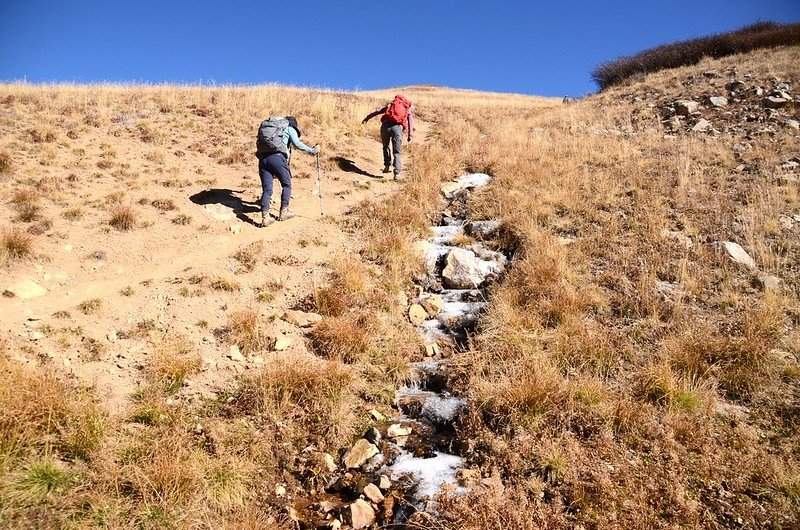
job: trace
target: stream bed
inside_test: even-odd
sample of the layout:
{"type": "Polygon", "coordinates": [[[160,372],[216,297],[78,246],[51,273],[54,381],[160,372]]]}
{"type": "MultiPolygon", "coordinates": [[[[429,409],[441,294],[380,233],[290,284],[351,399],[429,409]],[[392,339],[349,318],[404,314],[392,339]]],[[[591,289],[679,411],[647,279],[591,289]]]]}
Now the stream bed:
{"type": "Polygon", "coordinates": [[[417,250],[424,257],[427,270],[420,286],[421,294],[409,304],[408,317],[417,328],[425,344],[426,360],[413,363],[407,384],[397,390],[394,399],[395,414],[389,419],[373,410],[374,423],[344,456],[326,486],[324,498],[307,499],[293,507],[291,517],[306,529],[352,529],[390,526],[394,528],[417,528],[434,520],[436,512],[436,497],[444,491],[456,495],[465,493],[480,480],[480,472],[465,469],[459,441],[455,435],[454,425],[468,405],[465,397],[452,394],[448,386],[450,364],[453,356],[463,350],[487,302],[485,295],[488,287],[502,275],[508,263],[508,256],[489,248],[500,227],[499,220],[468,220],[467,201],[473,190],[489,183],[491,176],[479,173],[465,175],[441,188],[446,201],[439,226],[431,227],[431,236],[417,243],[417,250]]]}

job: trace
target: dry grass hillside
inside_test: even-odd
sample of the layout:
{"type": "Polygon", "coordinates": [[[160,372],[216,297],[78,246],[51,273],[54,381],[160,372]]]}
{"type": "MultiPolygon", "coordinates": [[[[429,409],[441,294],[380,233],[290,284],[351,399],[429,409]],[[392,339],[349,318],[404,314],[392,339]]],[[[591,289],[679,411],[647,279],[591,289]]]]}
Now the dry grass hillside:
{"type": "Polygon", "coordinates": [[[800,201],[798,193],[799,48],[756,52],[660,72],[566,106],[554,100],[421,87],[403,89],[416,104],[419,128],[405,182],[376,179],[381,163],[376,124],[360,125],[361,118],[386,100],[391,92],[344,94],[290,88],[70,87],[0,86],[0,257],[2,345],[0,396],[0,522],[9,528],[296,528],[292,505],[324,487],[330,472],[325,455],[340,456],[373,421],[370,409],[391,416],[393,391],[426,351],[404,314],[422,265],[412,246],[442,214],[441,183],[468,171],[488,172],[496,178],[467,203],[473,217],[504,221],[499,248],[515,258],[507,274],[496,286],[468,351],[458,355],[450,383],[471,404],[455,430],[468,464],[501,486],[443,498],[429,529],[520,528],[796,528],[800,517],[800,346],[798,292],[800,201]],[[260,230],[252,224],[259,188],[251,149],[256,125],[266,115],[288,111],[298,116],[305,141],[322,144],[324,217],[320,218],[313,159],[299,154],[293,164],[298,218],[260,230]],[[751,266],[735,263],[723,243],[738,243],[753,259],[751,266]],[[322,315],[313,328],[284,314],[292,308],[322,315]],[[774,110],[763,101],[775,91],[791,97],[774,110]],[[46,291],[26,299],[32,282],[46,291]]]}

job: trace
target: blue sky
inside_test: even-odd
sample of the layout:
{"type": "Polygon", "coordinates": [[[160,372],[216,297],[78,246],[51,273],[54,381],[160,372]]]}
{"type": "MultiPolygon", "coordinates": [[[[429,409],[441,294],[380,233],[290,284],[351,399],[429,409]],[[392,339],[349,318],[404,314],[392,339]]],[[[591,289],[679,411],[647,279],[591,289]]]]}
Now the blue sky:
{"type": "Polygon", "coordinates": [[[434,84],[463,88],[554,96],[581,95],[596,89],[589,74],[601,62],[667,42],[734,29],[761,20],[800,22],[800,0],[648,0],[496,1],[411,0],[407,1],[230,0],[214,2],[203,0],[74,0],[68,1],[0,0],[0,81],[25,80],[32,82],[107,82],[257,84],[270,82],[342,89],[371,89],[412,84],[434,84]]]}

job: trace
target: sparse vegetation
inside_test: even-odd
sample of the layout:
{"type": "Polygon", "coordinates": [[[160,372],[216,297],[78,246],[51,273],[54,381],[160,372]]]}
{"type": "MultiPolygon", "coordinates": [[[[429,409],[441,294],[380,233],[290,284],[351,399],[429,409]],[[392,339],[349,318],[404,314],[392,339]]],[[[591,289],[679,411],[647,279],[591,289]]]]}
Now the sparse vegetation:
{"type": "Polygon", "coordinates": [[[121,231],[128,231],[135,227],[138,216],[135,210],[130,205],[119,205],[112,208],[108,224],[121,231]]]}
{"type": "Polygon", "coordinates": [[[85,314],[90,314],[95,312],[99,310],[102,305],[102,300],[98,298],[82,301],[77,307],[78,310],[85,314]]]}
{"type": "Polygon", "coordinates": [[[184,335],[174,335],[166,338],[154,347],[152,358],[147,370],[151,378],[158,382],[163,384],[168,392],[175,392],[182,386],[187,376],[198,370],[201,364],[201,359],[194,347],[184,335]]]}
{"type": "Polygon", "coordinates": [[[243,354],[247,354],[256,353],[268,347],[273,340],[267,333],[256,310],[252,309],[244,309],[230,313],[226,330],[227,339],[230,343],[238,346],[243,354]]]}
{"type": "Polygon", "coordinates": [[[602,91],[626,80],[664,69],[697,64],[704,57],[718,58],[743,53],[762,48],[772,48],[780,46],[790,46],[800,44],[800,23],[786,24],[779,24],[771,22],[760,22],[731,32],[662,45],[638,53],[632,56],[624,57],[602,64],[592,72],[592,77],[602,91]]]}
{"type": "Polygon", "coordinates": [[[225,277],[220,277],[211,281],[209,285],[212,289],[229,292],[239,291],[241,287],[238,282],[231,278],[225,277]]]}
{"type": "Polygon", "coordinates": [[[5,229],[0,237],[0,264],[4,264],[9,262],[21,260],[32,255],[33,249],[33,239],[27,234],[18,229],[5,229]]]}

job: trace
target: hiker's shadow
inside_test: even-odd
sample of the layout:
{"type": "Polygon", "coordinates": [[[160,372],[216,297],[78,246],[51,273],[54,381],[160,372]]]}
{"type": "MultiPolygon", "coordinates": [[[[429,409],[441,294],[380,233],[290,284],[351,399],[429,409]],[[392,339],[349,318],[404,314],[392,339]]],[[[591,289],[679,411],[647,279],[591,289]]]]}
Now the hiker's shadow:
{"type": "Polygon", "coordinates": [[[230,209],[237,219],[255,226],[260,225],[255,221],[244,214],[251,213],[260,213],[261,209],[258,202],[245,201],[236,195],[244,192],[246,190],[214,189],[208,189],[190,196],[190,201],[201,206],[216,204],[223,206],[217,212],[211,211],[210,214],[214,217],[222,219],[226,214],[225,210],[230,209]]]}
{"type": "Polygon", "coordinates": [[[341,156],[338,156],[333,158],[339,168],[343,171],[347,172],[354,173],[372,178],[379,179],[384,178],[381,176],[372,174],[360,168],[351,160],[341,156]]]}

